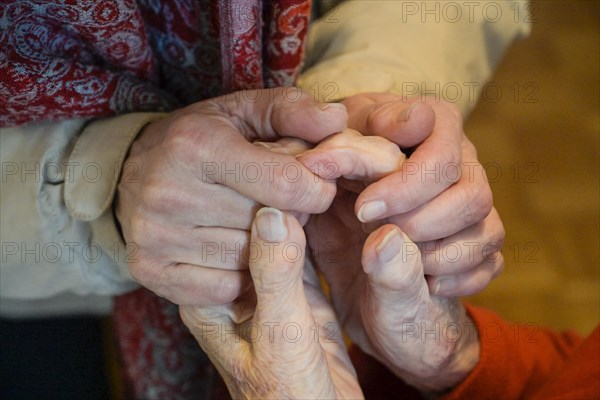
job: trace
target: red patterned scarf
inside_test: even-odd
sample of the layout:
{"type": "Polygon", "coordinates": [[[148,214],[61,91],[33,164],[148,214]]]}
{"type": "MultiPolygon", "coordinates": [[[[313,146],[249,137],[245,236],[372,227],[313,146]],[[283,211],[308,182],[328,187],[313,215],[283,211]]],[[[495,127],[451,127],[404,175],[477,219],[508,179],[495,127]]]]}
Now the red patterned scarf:
{"type": "MultiPolygon", "coordinates": [[[[32,121],[103,117],[127,112],[169,110],[207,98],[242,89],[292,85],[300,69],[310,9],[310,0],[137,0],[62,0],[58,1],[23,0],[0,2],[0,126],[17,125],[32,121]]],[[[116,298],[114,311],[115,331],[122,357],[128,397],[151,399],[192,399],[218,397],[217,373],[180,320],[176,306],[144,289],[116,298]]]]}
{"type": "Polygon", "coordinates": [[[309,0],[86,0],[20,0],[0,2],[0,126],[15,125],[37,120],[106,116],[135,111],[169,110],[204,99],[243,89],[292,85],[300,68],[310,9],[309,0]]]}

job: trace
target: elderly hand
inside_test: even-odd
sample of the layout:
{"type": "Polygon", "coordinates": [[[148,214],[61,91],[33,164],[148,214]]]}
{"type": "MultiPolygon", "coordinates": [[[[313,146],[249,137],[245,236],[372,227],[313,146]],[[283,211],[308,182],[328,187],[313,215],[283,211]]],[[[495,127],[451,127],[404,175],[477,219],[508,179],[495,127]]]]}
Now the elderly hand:
{"type": "Polygon", "coordinates": [[[403,149],[414,149],[401,170],[373,183],[362,192],[356,201],[355,214],[372,229],[374,222],[378,225],[388,222],[399,226],[422,250],[424,268],[431,294],[444,296],[466,296],[480,291],[503,269],[504,263],[501,251],[505,233],[499,215],[492,206],[492,194],[482,165],[478,162],[475,148],[463,132],[461,115],[454,105],[430,98],[405,100],[399,95],[374,93],[354,95],[344,101],[349,113],[349,127],[368,135],[382,136],[397,144],[403,149]]]}
{"type": "Polygon", "coordinates": [[[310,265],[305,263],[305,237],[301,226],[293,216],[271,208],[260,209],[252,225],[249,267],[254,286],[233,302],[225,305],[202,307],[182,306],[179,311],[183,320],[223,377],[233,398],[309,398],[314,399],[363,397],[331,307],[320,290],[318,278],[310,265]]]}
{"type": "Polygon", "coordinates": [[[336,190],[335,184],[318,178],[288,154],[281,154],[251,143],[257,140],[272,141],[284,136],[297,137],[313,143],[346,127],[347,115],[343,105],[314,103],[308,95],[293,88],[242,92],[194,104],[171,114],[165,119],[148,125],[132,145],[118,186],[116,212],[125,240],[137,246],[136,261],[129,264],[131,273],[141,284],[177,304],[205,305],[226,303],[235,299],[250,282],[245,251],[249,240],[249,229],[255,214],[262,204],[303,213],[318,213],[328,209],[336,190]]]}
{"type": "Polygon", "coordinates": [[[479,361],[479,340],[474,324],[459,301],[430,295],[423,273],[423,266],[417,246],[395,225],[383,225],[368,237],[363,250],[362,261],[364,276],[360,298],[357,302],[360,318],[353,322],[361,326],[366,335],[360,344],[363,349],[381,361],[406,382],[427,393],[442,393],[453,388],[466,377],[479,361]]]}
{"type": "Polygon", "coordinates": [[[463,324],[468,321],[458,301],[430,296],[419,249],[397,226],[387,225],[378,229],[369,237],[354,214],[354,206],[361,188],[356,180],[368,183],[402,170],[403,156],[396,145],[380,137],[362,137],[354,131],[348,130],[319,144],[316,148],[299,155],[299,160],[323,176],[322,171],[330,171],[327,176],[333,179],[341,176],[355,181],[343,181],[331,207],[326,213],[312,217],[306,227],[308,241],[317,265],[323,273],[330,286],[332,302],[339,318],[351,339],[366,351],[383,361],[399,376],[422,390],[435,392],[449,388],[463,378],[477,360],[477,354],[473,355],[472,337],[454,341],[452,334],[453,323],[463,324]],[[402,261],[380,267],[375,263],[380,259],[373,259],[373,251],[395,256],[402,250],[402,261]],[[436,326],[444,331],[438,331],[437,339],[443,334],[450,335],[431,343],[423,340],[423,330],[434,332],[436,326]],[[390,241],[395,247],[388,249],[385,245],[390,241]],[[437,373],[441,378],[431,379],[437,373]]]}

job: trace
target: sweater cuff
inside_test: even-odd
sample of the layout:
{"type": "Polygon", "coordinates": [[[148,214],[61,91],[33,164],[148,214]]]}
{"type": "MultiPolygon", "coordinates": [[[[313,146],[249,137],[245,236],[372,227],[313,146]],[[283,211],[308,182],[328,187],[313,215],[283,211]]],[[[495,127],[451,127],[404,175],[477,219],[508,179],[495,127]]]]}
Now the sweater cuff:
{"type": "Polygon", "coordinates": [[[145,125],[164,117],[164,113],[132,113],[110,118],[104,119],[93,122],[86,127],[78,139],[68,161],[68,167],[65,182],[64,196],[67,209],[70,215],[80,221],[92,221],[101,216],[111,205],[118,182],[122,165],[132,142],[145,125]]]}
{"type": "Polygon", "coordinates": [[[121,288],[112,290],[116,294],[125,292],[137,287],[130,275],[128,265],[136,261],[137,247],[133,244],[124,242],[112,207],[113,200],[124,162],[131,144],[146,125],[164,117],[165,113],[132,113],[96,121],[87,126],[77,141],[69,159],[64,191],[65,204],[68,212],[74,219],[88,222],[91,232],[91,240],[99,245],[112,261],[111,272],[96,270],[102,275],[107,275],[114,281],[124,282],[121,288]]]}

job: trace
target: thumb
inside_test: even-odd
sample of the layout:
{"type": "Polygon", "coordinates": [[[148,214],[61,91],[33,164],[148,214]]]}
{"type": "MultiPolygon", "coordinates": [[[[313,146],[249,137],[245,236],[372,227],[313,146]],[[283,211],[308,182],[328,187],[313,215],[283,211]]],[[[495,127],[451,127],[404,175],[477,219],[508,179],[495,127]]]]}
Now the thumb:
{"type": "Polygon", "coordinates": [[[304,292],[303,277],[305,242],[305,235],[298,221],[292,216],[273,208],[262,208],[257,213],[252,226],[251,237],[252,246],[249,263],[249,267],[254,284],[257,303],[252,323],[256,329],[264,332],[263,337],[256,337],[252,342],[252,352],[258,363],[259,373],[269,378],[269,373],[259,370],[263,367],[271,373],[275,382],[265,382],[277,385],[286,381],[279,377],[292,377],[293,385],[286,387],[287,395],[276,397],[296,398],[335,398],[335,391],[328,368],[328,364],[320,344],[314,340],[314,333],[318,331],[304,292]]]}
{"type": "Polygon", "coordinates": [[[397,226],[388,224],[379,228],[369,235],[364,245],[362,259],[363,270],[367,275],[367,280],[373,300],[389,314],[400,318],[408,313],[414,312],[417,307],[430,301],[428,287],[423,274],[423,265],[418,247],[397,226]]]}
{"type": "Polygon", "coordinates": [[[386,93],[371,93],[369,94],[361,94],[350,97],[342,103],[346,105],[349,116],[348,127],[357,130],[366,135],[374,135],[381,136],[405,148],[415,146],[427,138],[432,132],[435,122],[435,112],[431,106],[423,102],[418,98],[404,99],[399,96],[386,93]]]}
{"type": "Polygon", "coordinates": [[[305,245],[306,241],[304,233],[298,221],[292,216],[274,208],[265,207],[258,211],[252,226],[249,268],[253,280],[257,298],[257,304],[254,318],[256,323],[266,322],[283,324],[290,322],[303,324],[312,319],[304,293],[302,277],[303,272],[305,245]]]}

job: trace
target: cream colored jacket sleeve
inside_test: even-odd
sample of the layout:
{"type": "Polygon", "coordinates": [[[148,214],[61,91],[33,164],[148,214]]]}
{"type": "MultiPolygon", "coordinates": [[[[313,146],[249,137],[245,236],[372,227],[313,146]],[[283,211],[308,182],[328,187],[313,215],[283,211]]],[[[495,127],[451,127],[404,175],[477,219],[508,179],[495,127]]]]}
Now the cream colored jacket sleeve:
{"type": "Polygon", "coordinates": [[[528,34],[530,29],[527,1],[445,1],[358,0],[342,2],[310,27],[307,51],[308,57],[304,72],[297,84],[322,100],[331,101],[341,99],[362,92],[390,92],[408,96],[427,94],[455,103],[465,115],[472,109],[482,89],[508,46],[514,39],[528,34]]]}
{"type": "Polygon", "coordinates": [[[136,113],[87,123],[83,120],[69,120],[26,125],[1,129],[0,140],[2,173],[1,178],[1,213],[0,316],[32,316],[84,312],[102,313],[108,311],[110,296],[132,290],[136,286],[128,272],[127,262],[135,259],[136,248],[124,246],[116,227],[112,204],[121,166],[131,142],[145,124],[162,116],[162,114],[136,113]]]}

